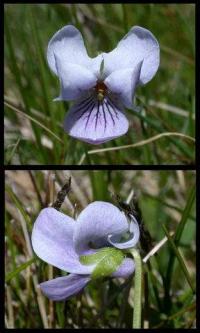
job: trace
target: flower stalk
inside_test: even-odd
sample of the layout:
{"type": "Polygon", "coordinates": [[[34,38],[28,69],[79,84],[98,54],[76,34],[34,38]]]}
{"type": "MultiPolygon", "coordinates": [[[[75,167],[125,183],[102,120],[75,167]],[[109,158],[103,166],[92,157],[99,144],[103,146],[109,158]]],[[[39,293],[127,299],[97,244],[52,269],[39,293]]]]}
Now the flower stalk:
{"type": "Polygon", "coordinates": [[[135,263],[135,269],[134,288],[134,304],[133,323],[133,328],[141,328],[141,321],[142,301],[142,262],[141,257],[137,249],[131,249],[130,251],[134,259],[135,263]]]}

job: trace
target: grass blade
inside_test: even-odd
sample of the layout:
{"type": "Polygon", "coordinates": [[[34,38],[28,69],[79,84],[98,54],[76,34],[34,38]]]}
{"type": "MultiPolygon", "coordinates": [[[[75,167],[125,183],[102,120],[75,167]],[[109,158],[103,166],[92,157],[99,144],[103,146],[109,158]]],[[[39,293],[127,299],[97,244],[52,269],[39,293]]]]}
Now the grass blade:
{"type": "Polygon", "coordinates": [[[195,139],[189,136],[185,135],[181,133],[171,132],[164,132],[166,133],[161,133],[150,138],[146,140],[143,140],[134,144],[127,145],[115,147],[100,149],[88,151],[88,154],[102,153],[102,152],[119,150],[131,148],[142,146],[150,143],[159,139],[163,137],[167,137],[176,136],[181,137],[187,140],[189,140],[193,142],[195,142],[195,139]]]}
{"type": "MultiPolygon", "coordinates": [[[[194,186],[191,190],[189,197],[187,202],[180,222],[175,233],[174,238],[175,245],[178,246],[183,230],[188,218],[189,218],[189,215],[194,202],[195,196],[195,188],[194,186]]],[[[174,262],[175,256],[174,258],[174,253],[171,251],[166,277],[167,282],[168,280],[169,286],[167,287],[170,287],[173,269],[174,262]]]]}
{"type": "Polygon", "coordinates": [[[195,198],[195,196],[196,190],[194,186],[191,190],[188,200],[187,204],[183,212],[183,214],[180,222],[177,228],[174,239],[176,245],[177,244],[178,244],[180,240],[183,230],[188,218],[193,205],[195,198]]]}
{"type": "Polygon", "coordinates": [[[170,244],[173,251],[177,259],[178,260],[182,270],[194,294],[195,292],[195,288],[193,286],[192,280],[186,266],[182,256],[180,253],[180,252],[175,244],[175,243],[170,235],[170,234],[165,226],[166,225],[162,225],[162,226],[170,244]]]}
{"type": "Polygon", "coordinates": [[[24,219],[27,223],[28,224],[30,223],[30,219],[26,212],[25,211],[22,205],[15,194],[14,193],[10,187],[6,186],[5,189],[6,191],[9,195],[11,199],[12,199],[16,206],[18,208],[24,219]]]}
{"type": "Polygon", "coordinates": [[[32,258],[26,262],[19,266],[13,271],[7,274],[5,280],[7,282],[8,282],[12,279],[16,277],[20,272],[24,270],[28,267],[34,262],[36,261],[36,260],[35,256],[34,258],[32,258]]]}
{"type": "Polygon", "coordinates": [[[53,132],[39,121],[31,116],[29,115],[28,115],[17,108],[9,103],[5,102],[4,103],[5,105],[22,116],[27,118],[32,122],[33,122],[42,128],[50,134],[55,138],[61,143],[63,143],[63,140],[62,140],[53,132]]]}
{"type": "MultiPolygon", "coordinates": [[[[195,199],[195,187],[192,187],[184,210],[183,213],[181,220],[177,228],[176,232],[174,236],[174,242],[177,248],[179,246],[179,242],[181,238],[182,233],[184,229],[184,227],[189,217],[189,215],[195,199]]],[[[171,248],[170,254],[165,280],[165,304],[169,310],[170,312],[171,304],[171,300],[170,293],[172,277],[175,259],[176,257],[173,250],[171,248]]]]}

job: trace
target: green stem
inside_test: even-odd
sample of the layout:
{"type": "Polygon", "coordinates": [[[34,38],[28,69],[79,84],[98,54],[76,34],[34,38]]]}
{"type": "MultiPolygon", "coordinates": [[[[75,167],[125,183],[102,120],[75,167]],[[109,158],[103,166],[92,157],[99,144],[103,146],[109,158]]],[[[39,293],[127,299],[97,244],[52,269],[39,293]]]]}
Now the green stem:
{"type": "Polygon", "coordinates": [[[130,251],[133,256],[135,263],[135,268],[134,295],[134,305],[133,324],[133,328],[141,328],[141,319],[142,299],[142,261],[139,252],[135,249],[131,249],[130,251]]]}

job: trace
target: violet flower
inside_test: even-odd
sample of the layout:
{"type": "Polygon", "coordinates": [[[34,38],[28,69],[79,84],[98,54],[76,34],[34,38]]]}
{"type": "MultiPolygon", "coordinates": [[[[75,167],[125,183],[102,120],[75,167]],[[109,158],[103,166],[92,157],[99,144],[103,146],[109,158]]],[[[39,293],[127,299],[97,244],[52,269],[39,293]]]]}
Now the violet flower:
{"type": "Polygon", "coordinates": [[[129,258],[125,258],[125,254],[120,250],[134,247],[139,239],[140,231],[136,220],[132,215],[130,223],[127,220],[125,214],[112,204],[107,202],[97,201],[90,204],[81,212],[76,221],[53,208],[46,208],[41,211],[34,225],[32,235],[32,243],[35,253],[44,261],[62,270],[70,273],[69,275],[57,278],[41,283],[40,286],[44,294],[49,298],[53,300],[65,300],[75,295],[79,292],[93,279],[109,276],[126,278],[134,272],[134,261],[129,258]],[[129,234],[129,239],[122,239],[129,234]]]}
{"type": "Polygon", "coordinates": [[[58,31],[51,39],[48,45],[47,56],[48,62],[51,69],[59,78],[61,86],[60,96],[54,100],[76,101],[70,109],[66,116],[64,123],[64,128],[71,136],[93,144],[99,144],[105,142],[123,135],[127,132],[129,124],[124,112],[124,107],[133,108],[133,99],[135,90],[137,86],[145,84],[152,79],[157,71],[159,64],[159,45],[156,39],[150,31],[144,28],[137,26],[132,27],[128,34],[121,40],[113,51],[107,53],[103,53],[94,58],[90,58],[87,53],[84,44],[82,36],[78,30],[72,25],[67,25],[58,31]]]}

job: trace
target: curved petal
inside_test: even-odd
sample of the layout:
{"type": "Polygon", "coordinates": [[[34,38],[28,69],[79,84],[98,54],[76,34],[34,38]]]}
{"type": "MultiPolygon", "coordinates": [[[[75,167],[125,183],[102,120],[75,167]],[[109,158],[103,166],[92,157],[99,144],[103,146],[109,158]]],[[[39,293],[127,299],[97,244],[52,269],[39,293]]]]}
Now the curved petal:
{"type": "Polygon", "coordinates": [[[97,201],[88,205],[81,213],[78,217],[75,230],[73,239],[75,248],[77,253],[82,254],[86,251],[91,247],[97,248],[109,245],[107,238],[109,234],[119,234],[128,231],[128,225],[127,220],[124,213],[122,212],[116,207],[110,203],[101,201],[97,201]]]}
{"type": "Polygon", "coordinates": [[[91,61],[90,57],[87,54],[84,44],[82,36],[78,29],[71,25],[67,25],[61,29],[53,36],[49,42],[47,50],[47,57],[48,63],[52,71],[58,76],[55,60],[55,55],[60,58],[64,65],[70,63],[78,64],[87,67],[90,65],[91,61]]]}
{"type": "Polygon", "coordinates": [[[86,68],[80,65],[70,63],[66,64],[66,63],[61,61],[63,60],[56,56],[55,58],[56,60],[56,66],[58,75],[60,79],[61,85],[61,91],[60,96],[55,100],[73,100],[79,98],[87,91],[96,85],[97,78],[96,77],[93,73],[86,68]]]}
{"type": "Polygon", "coordinates": [[[91,96],[84,99],[75,104],[69,111],[65,117],[64,126],[65,131],[69,133],[71,136],[90,143],[95,144],[100,144],[123,135],[127,132],[129,125],[128,121],[122,110],[121,106],[106,96],[102,102],[97,101],[95,97],[91,96]]]}
{"type": "Polygon", "coordinates": [[[127,259],[124,259],[122,263],[118,268],[112,275],[112,277],[116,277],[127,278],[134,272],[135,268],[135,264],[133,260],[129,258],[125,258],[127,259]]]}
{"type": "Polygon", "coordinates": [[[134,26],[122,40],[118,44],[116,48],[112,51],[104,55],[105,69],[108,75],[114,71],[118,68],[122,69],[131,67],[134,68],[139,62],[143,61],[140,76],[140,84],[144,84],[151,80],[156,73],[159,66],[160,58],[160,51],[158,42],[152,33],[148,30],[144,28],[138,26],[134,26]]]}
{"type": "Polygon", "coordinates": [[[58,268],[68,272],[80,274],[89,274],[93,269],[96,265],[87,266],[83,265],[79,262],[79,258],[74,249],[73,242],[73,236],[76,222],[71,218],[65,215],[53,208],[46,208],[41,211],[34,224],[32,235],[32,243],[33,249],[37,255],[39,257],[46,262],[58,268]]]}
{"type": "Polygon", "coordinates": [[[41,283],[40,285],[42,292],[50,299],[56,301],[60,301],[68,299],[74,296],[80,292],[88,283],[90,281],[90,277],[86,276],[79,275],[73,274],[71,274],[66,276],[57,278],[41,283]]]}
{"type": "Polygon", "coordinates": [[[140,231],[139,226],[137,221],[133,215],[129,215],[131,216],[131,220],[129,228],[130,232],[132,235],[132,237],[127,241],[123,242],[119,242],[119,237],[114,235],[109,235],[108,238],[109,243],[111,244],[115,247],[121,249],[131,248],[135,246],[139,240],[140,235],[140,231]]]}
{"type": "Polygon", "coordinates": [[[113,72],[106,78],[104,82],[105,84],[112,92],[117,93],[121,101],[126,107],[131,108],[133,104],[133,97],[135,89],[139,81],[140,74],[141,70],[142,62],[141,60],[134,68],[130,68],[117,70],[113,72]]]}

